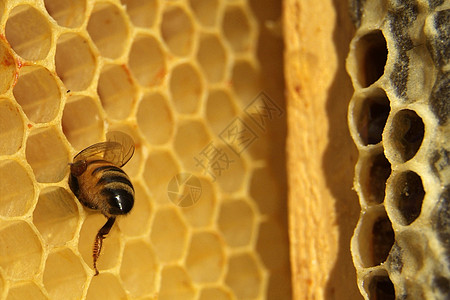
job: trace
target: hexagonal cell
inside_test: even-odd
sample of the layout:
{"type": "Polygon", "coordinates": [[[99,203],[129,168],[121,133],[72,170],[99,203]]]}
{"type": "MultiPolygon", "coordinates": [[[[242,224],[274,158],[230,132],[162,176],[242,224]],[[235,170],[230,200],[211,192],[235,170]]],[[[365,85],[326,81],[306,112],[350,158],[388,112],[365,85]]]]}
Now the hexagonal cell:
{"type": "Polygon", "coordinates": [[[79,287],[86,285],[87,276],[79,257],[69,249],[64,248],[50,253],[46,261],[45,268],[43,275],[43,282],[46,289],[52,299],[80,299],[84,290],[79,287]]]}
{"type": "Polygon", "coordinates": [[[167,188],[168,184],[171,180],[179,171],[178,165],[170,152],[155,150],[150,153],[148,157],[146,162],[144,171],[143,176],[148,188],[152,195],[155,200],[159,203],[168,203],[169,199],[168,200],[167,188]]]}
{"type": "Polygon", "coordinates": [[[211,287],[209,288],[205,288],[200,291],[200,293],[199,300],[208,300],[212,299],[219,300],[229,300],[233,299],[231,293],[223,288],[224,287],[220,287],[214,288],[215,287],[211,287]]]}
{"type": "Polygon", "coordinates": [[[196,160],[193,158],[200,155],[200,153],[211,140],[211,138],[208,133],[203,123],[198,121],[185,121],[180,123],[176,131],[174,139],[174,149],[178,157],[182,162],[185,169],[192,171],[196,170],[196,160]]]}
{"type": "Polygon", "coordinates": [[[46,243],[54,245],[63,245],[73,238],[79,221],[79,215],[77,206],[74,200],[73,195],[63,188],[59,187],[48,187],[41,190],[39,198],[33,214],[33,222],[41,234],[46,243]]]}
{"type": "Polygon", "coordinates": [[[85,19],[86,9],[86,0],[79,1],[65,0],[44,0],[46,10],[53,19],[61,26],[72,28],[80,27],[85,19]]]}
{"type": "Polygon", "coordinates": [[[125,20],[122,10],[116,6],[105,2],[103,3],[96,3],[89,18],[87,26],[88,33],[99,50],[101,55],[105,57],[114,59],[122,55],[128,40],[129,33],[128,24],[125,20]]]}
{"type": "Polygon", "coordinates": [[[237,52],[249,50],[252,43],[250,38],[251,30],[249,19],[249,17],[242,7],[237,5],[229,5],[226,9],[223,19],[222,24],[222,30],[224,34],[226,39],[230,45],[233,50],[237,52]]]}
{"type": "Polygon", "coordinates": [[[197,59],[201,67],[203,72],[208,80],[212,83],[218,82],[223,80],[225,76],[226,69],[227,63],[227,57],[225,49],[220,39],[217,35],[208,34],[201,37],[199,47],[197,54],[197,59]]]}
{"type": "Polygon", "coordinates": [[[206,117],[209,126],[213,131],[218,136],[232,121],[237,115],[237,110],[231,97],[228,91],[224,90],[211,90],[207,99],[206,104],[206,117]]]}
{"type": "Polygon", "coordinates": [[[188,63],[184,63],[175,67],[171,72],[170,81],[170,89],[171,99],[175,106],[176,110],[180,113],[189,114],[194,113],[197,111],[204,92],[205,85],[202,81],[198,70],[188,63]]]}
{"type": "Polygon", "coordinates": [[[371,278],[366,278],[365,283],[366,281],[365,287],[368,293],[369,299],[395,300],[396,298],[394,286],[388,275],[384,272],[386,274],[374,275],[376,276],[371,275],[371,278]]]}
{"type": "Polygon", "coordinates": [[[156,212],[151,229],[150,239],[160,260],[165,262],[174,261],[181,258],[186,251],[186,242],[188,235],[186,225],[174,209],[163,209],[156,212]]]}
{"type": "Polygon", "coordinates": [[[354,108],[353,113],[355,115],[356,127],[363,144],[363,145],[374,144],[378,144],[382,139],[382,135],[390,110],[390,102],[383,90],[376,90],[373,94],[358,101],[354,108]]]}
{"type": "Polygon", "coordinates": [[[133,75],[142,86],[157,86],[161,84],[165,78],[167,71],[165,56],[165,54],[161,48],[159,41],[153,37],[148,35],[137,35],[132,44],[129,55],[128,65],[133,75]]]}
{"type": "Polygon", "coordinates": [[[130,292],[133,297],[139,297],[150,293],[154,293],[157,289],[156,282],[156,276],[158,269],[158,267],[153,249],[146,243],[142,241],[134,241],[126,244],[125,247],[120,271],[120,275],[126,289],[130,292]]]}
{"type": "Polygon", "coordinates": [[[123,233],[129,236],[139,236],[145,233],[149,229],[150,225],[151,217],[153,209],[150,196],[146,193],[145,188],[138,182],[133,184],[135,191],[135,199],[134,206],[130,213],[125,217],[117,220],[120,228],[123,233]]]}
{"type": "Polygon", "coordinates": [[[97,90],[104,109],[110,118],[117,119],[124,119],[128,117],[131,111],[133,105],[137,99],[136,88],[132,79],[126,66],[122,65],[114,65],[105,65],[101,71],[98,83],[97,90]]]}
{"type": "Polygon", "coordinates": [[[46,57],[50,49],[52,37],[52,30],[49,23],[44,15],[32,6],[28,5],[19,5],[12,10],[6,23],[5,30],[6,38],[16,53],[25,59],[32,60],[40,60],[46,57]]]}
{"type": "Polygon", "coordinates": [[[378,80],[383,75],[388,53],[386,41],[382,32],[383,31],[378,30],[368,33],[356,40],[353,50],[355,54],[348,56],[350,57],[354,56],[356,61],[355,64],[355,77],[360,85],[364,88],[369,86],[378,80]]]}
{"type": "Polygon", "coordinates": [[[257,204],[260,212],[263,214],[273,214],[283,209],[283,200],[284,194],[280,187],[277,184],[276,176],[277,178],[279,176],[271,172],[270,168],[260,168],[253,171],[250,183],[250,194],[257,204]]]}
{"type": "MultiPolygon", "coordinates": [[[[88,215],[83,224],[80,232],[78,245],[78,249],[84,261],[91,268],[93,268],[93,245],[97,233],[107,220],[104,216],[99,213],[93,213],[88,215]]],[[[97,262],[97,266],[100,274],[104,271],[115,267],[119,262],[121,251],[121,242],[117,224],[114,224],[111,230],[105,239],[103,240],[103,244],[100,256],[97,262]]]]}
{"type": "Polygon", "coordinates": [[[391,222],[382,207],[374,207],[361,216],[359,223],[357,226],[352,243],[352,247],[357,246],[356,253],[353,255],[359,257],[362,267],[366,268],[376,266],[386,261],[390,251],[394,243],[394,233],[391,222]]]}
{"type": "Polygon", "coordinates": [[[188,272],[193,281],[197,283],[216,282],[220,277],[223,271],[225,262],[225,256],[223,250],[223,240],[220,239],[218,235],[210,232],[196,232],[191,238],[188,250],[185,264],[188,272]]]}
{"type": "Polygon", "coordinates": [[[416,112],[412,110],[405,109],[396,113],[392,120],[391,126],[389,128],[388,136],[389,140],[386,144],[386,147],[393,147],[393,151],[386,152],[395,160],[401,162],[407,161],[414,157],[418,151],[423,141],[425,129],[424,124],[420,116],[418,116],[416,112]]]}
{"type": "Polygon", "coordinates": [[[33,278],[39,270],[42,258],[43,250],[40,240],[34,231],[26,221],[5,221],[0,224],[0,253],[0,267],[4,270],[5,277],[9,277],[15,280],[24,280],[33,278]]]}
{"type": "Polygon", "coordinates": [[[230,257],[229,262],[229,267],[226,275],[225,282],[233,291],[238,299],[252,299],[260,297],[262,294],[262,287],[264,271],[259,267],[254,256],[248,253],[242,253],[230,257]]]}
{"type": "Polygon", "coordinates": [[[422,181],[419,175],[412,171],[407,171],[399,174],[395,174],[390,181],[389,186],[390,191],[387,193],[393,198],[388,200],[394,206],[395,210],[396,219],[395,221],[405,226],[410,224],[415,221],[421,212],[423,200],[425,196],[425,193],[422,181]]]}
{"type": "Polygon", "coordinates": [[[163,144],[168,142],[172,136],[174,129],[174,119],[171,107],[170,107],[166,98],[162,95],[158,93],[150,93],[145,95],[140,102],[136,116],[138,127],[150,144],[158,145],[163,144]]]}
{"type": "Polygon", "coordinates": [[[2,64],[0,64],[0,75],[1,73],[0,82],[0,94],[5,93],[13,84],[15,80],[17,64],[10,50],[10,48],[4,40],[0,40],[0,61],[2,61],[2,64]]]}
{"type": "Polygon", "coordinates": [[[32,131],[27,140],[26,149],[26,157],[28,162],[32,168],[38,182],[57,182],[63,179],[68,169],[68,164],[70,159],[68,151],[63,142],[63,138],[59,132],[53,127],[48,128],[36,129],[32,131]]]}
{"type": "Polygon", "coordinates": [[[91,282],[90,282],[88,291],[86,297],[87,300],[106,299],[116,300],[127,299],[126,293],[123,288],[121,283],[116,276],[110,273],[101,273],[97,276],[93,277],[91,282]]]}
{"type": "Polygon", "coordinates": [[[211,225],[214,215],[215,208],[217,200],[217,193],[214,188],[210,180],[206,178],[196,177],[199,179],[202,191],[201,190],[201,195],[197,202],[193,205],[187,207],[183,207],[181,211],[189,225],[193,227],[205,227],[211,225]]]}
{"type": "Polygon", "coordinates": [[[41,288],[38,286],[33,282],[22,282],[9,288],[8,293],[6,300],[14,300],[29,299],[44,300],[48,299],[44,294],[41,288]]]}
{"type": "Polygon", "coordinates": [[[234,90],[242,102],[242,107],[246,107],[260,92],[262,88],[260,76],[258,70],[249,62],[245,60],[236,61],[232,71],[232,78],[231,78],[233,90],[234,90]]]}
{"type": "Polygon", "coordinates": [[[359,174],[360,178],[361,187],[364,199],[366,203],[370,205],[379,204],[383,202],[385,197],[386,186],[386,182],[389,177],[391,173],[391,165],[382,152],[365,158],[360,162],[361,166],[365,166],[360,170],[361,173],[359,174]]]}
{"type": "Polygon", "coordinates": [[[191,50],[194,39],[194,28],[190,17],[183,8],[174,6],[168,6],[164,12],[162,17],[161,28],[160,28],[162,37],[167,46],[173,54],[180,56],[185,56],[189,54],[191,50]]]}
{"type": "Polygon", "coordinates": [[[0,145],[0,155],[10,155],[15,153],[21,148],[23,140],[24,130],[24,125],[20,114],[18,108],[14,105],[7,99],[0,99],[0,139],[2,142],[0,145]]]}
{"type": "Polygon", "coordinates": [[[135,26],[149,28],[153,26],[155,22],[157,16],[159,12],[159,4],[157,0],[121,0],[122,5],[124,5],[127,13],[131,21],[135,26]]]}
{"type": "Polygon", "coordinates": [[[189,3],[192,10],[195,15],[195,19],[201,23],[201,25],[210,27],[216,25],[218,18],[219,0],[190,0],[189,3]]]}
{"type": "Polygon", "coordinates": [[[95,72],[96,64],[95,56],[89,42],[81,36],[75,33],[65,33],[59,37],[56,48],[55,63],[56,71],[59,77],[64,83],[67,89],[74,91],[80,91],[86,89],[91,83],[95,72]]]}
{"type": "Polygon", "coordinates": [[[159,295],[158,299],[162,300],[183,299],[189,300],[190,299],[195,299],[195,291],[190,278],[186,273],[184,269],[178,266],[168,266],[163,268],[161,275],[161,282],[159,291],[159,295]]]}
{"type": "Polygon", "coordinates": [[[289,265],[289,242],[287,232],[287,221],[283,224],[278,220],[269,219],[259,224],[259,230],[257,234],[257,238],[256,249],[265,266],[266,267],[272,270],[280,269],[289,265]]]}
{"type": "Polygon", "coordinates": [[[61,95],[58,84],[52,74],[45,68],[38,66],[25,66],[20,69],[19,76],[17,83],[12,90],[15,98],[20,105],[27,116],[30,120],[36,123],[45,123],[54,119],[58,113],[61,101],[61,95]]]}
{"type": "MultiPolygon", "coordinates": [[[[227,244],[233,247],[238,247],[247,245],[250,243],[253,231],[254,230],[255,214],[250,205],[245,200],[240,199],[236,200],[231,200],[222,202],[219,212],[219,215],[217,223],[220,231],[223,235],[227,244]]],[[[273,245],[272,241],[269,245],[273,245]]]]}
{"type": "Polygon", "coordinates": [[[80,150],[100,141],[104,128],[104,122],[98,102],[89,96],[78,95],[69,97],[65,105],[62,118],[62,129],[65,136],[74,148],[80,150]]]}
{"type": "Polygon", "coordinates": [[[214,170],[215,177],[213,177],[213,180],[216,179],[219,186],[222,191],[226,193],[230,193],[235,192],[242,188],[244,184],[244,179],[248,171],[248,167],[244,162],[243,158],[236,155],[229,148],[223,145],[217,147],[219,152],[225,154],[218,163],[220,164],[211,166],[214,170]]]}
{"type": "Polygon", "coordinates": [[[35,188],[29,173],[24,168],[24,167],[15,161],[11,160],[0,161],[0,194],[3,198],[0,202],[0,216],[9,217],[16,217],[25,215],[33,205],[35,200],[35,188]]]}

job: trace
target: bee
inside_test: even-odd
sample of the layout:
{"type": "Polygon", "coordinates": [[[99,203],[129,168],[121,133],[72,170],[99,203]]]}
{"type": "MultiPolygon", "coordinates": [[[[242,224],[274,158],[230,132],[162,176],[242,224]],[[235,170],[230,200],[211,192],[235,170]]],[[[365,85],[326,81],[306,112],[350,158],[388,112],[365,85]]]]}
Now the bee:
{"type": "Polygon", "coordinates": [[[107,222],[100,229],[95,238],[93,249],[93,265],[95,272],[95,276],[99,274],[97,267],[97,263],[102,247],[102,243],[110,231],[115,222],[117,216],[121,215],[125,215],[130,212],[134,204],[134,188],[127,174],[121,169],[131,158],[134,152],[134,142],[130,136],[124,133],[115,131],[107,134],[107,140],[90,146],[78,153],[74,158],[70,166],[69,187],[82,205],[90,209],[99,211],[107,218],[107,222]]]}

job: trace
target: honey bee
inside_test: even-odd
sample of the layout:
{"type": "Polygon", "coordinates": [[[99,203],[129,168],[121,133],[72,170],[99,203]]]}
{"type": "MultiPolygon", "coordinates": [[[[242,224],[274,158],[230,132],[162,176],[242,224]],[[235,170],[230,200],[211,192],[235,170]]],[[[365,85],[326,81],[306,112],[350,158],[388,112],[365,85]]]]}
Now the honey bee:
{"type": "Polygon", "coordinates": [[[131,158],[134,152],[134,143],[131,137],[125,133],[113,131],[107,134],[107,140],[90,146],[77,154],[70,166],[69,186],[74,194],[84,207],[100,211],[108,220],[98,232],[95,238],[93,249],[93,265],[95,272],[95,276],[99,274],[97,267],[97,263],[102,247],[102,243],[111,229],[118,215],[125,215],[130,212],[134,204],[134,188],[126,173],[121,169],[131,158]]]}

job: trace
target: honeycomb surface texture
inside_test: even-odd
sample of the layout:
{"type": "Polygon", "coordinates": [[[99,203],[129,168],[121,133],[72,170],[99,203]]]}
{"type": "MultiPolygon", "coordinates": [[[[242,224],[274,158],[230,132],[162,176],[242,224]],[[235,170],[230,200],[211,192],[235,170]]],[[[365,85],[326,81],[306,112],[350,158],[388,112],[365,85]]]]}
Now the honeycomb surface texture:
{"type": "Polygon", "coordinates": [[[358,286],[365,299],[450,299],[450,169],[449,165],[450,137],[449,107],[450,101],[449,86],[450,30],[450,1],[397,1],[393,0],[379,1],[351,1],[354,20],[358,28],[351,45],[346,67],[351,77],[355,91],[349,107],[349,122],[351,133],[359,152],[354,185],[359,196],[362,212],[352,240],[351,248],[358,279],[358,286]]]}
{"type": "Polygon", "coordinates": [[[0,6],[0,299],[291,299],[291,289],[287,225],[285,152],[286,124],[282,54],[281,3],[275,0],[256,1],[198,0],[3,0],[0,6]],[[106,220],[100,213],[87,210],[79,202],[68,187],[69,164],[75,154],[90,145],[105,140],[106,133],[113,130],[123,131],[133,137],[136,147],[135,155],[124,168],[133,183],[136,195],[135,206],[129,215],[119,218],[104,242],[98,265],[100,274],[94,277],[92,266],[92,247],[95,235],[106,220]]]}

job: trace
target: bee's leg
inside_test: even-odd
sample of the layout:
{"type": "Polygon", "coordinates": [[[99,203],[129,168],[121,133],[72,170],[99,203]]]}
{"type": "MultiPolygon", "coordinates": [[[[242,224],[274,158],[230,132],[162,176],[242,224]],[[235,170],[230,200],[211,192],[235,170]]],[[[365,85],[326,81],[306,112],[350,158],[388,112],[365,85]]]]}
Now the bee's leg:
{"type": "Polygon", "coordinates": [[[110,217],[105,224],[98,232],[96,236],[93,248],[93,264],[95,272],[96,272],[94,276],[98,275],[99,273],[97,267],[97,261],[100,255],[103,240],[110,231],[115,221],[115,217],[110,217]]]}

